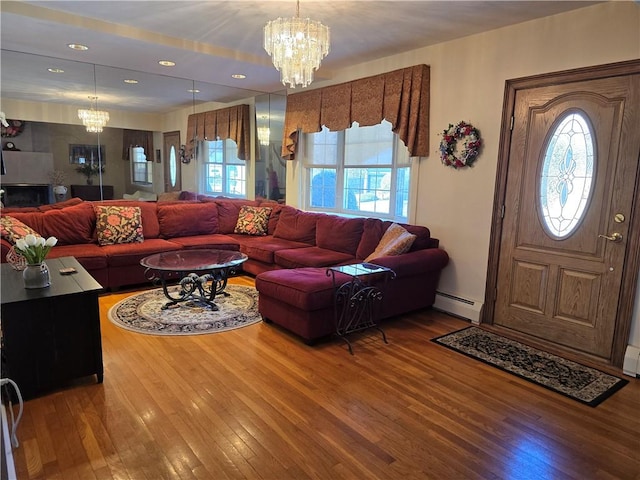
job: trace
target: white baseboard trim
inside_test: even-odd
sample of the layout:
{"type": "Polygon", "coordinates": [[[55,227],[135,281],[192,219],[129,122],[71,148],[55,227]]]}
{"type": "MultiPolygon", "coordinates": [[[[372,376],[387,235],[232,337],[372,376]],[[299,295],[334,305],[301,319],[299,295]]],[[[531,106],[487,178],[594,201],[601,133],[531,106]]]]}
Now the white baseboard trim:
{"type": "Polygon", "coordinates": [[[483,302],[471,300],[442,292],[436,292],[436,297],[433,308],[455,316],[461,317],[470,320],[475,324],[479,324],[483,305],[483,302]]]}
{"type": "Polygon", "coordinates": [[[632,345],[628,345],[625,353],[623,367],[623,373],[630,376],[635,377],[640,377],[640,348],[632,345]]]}

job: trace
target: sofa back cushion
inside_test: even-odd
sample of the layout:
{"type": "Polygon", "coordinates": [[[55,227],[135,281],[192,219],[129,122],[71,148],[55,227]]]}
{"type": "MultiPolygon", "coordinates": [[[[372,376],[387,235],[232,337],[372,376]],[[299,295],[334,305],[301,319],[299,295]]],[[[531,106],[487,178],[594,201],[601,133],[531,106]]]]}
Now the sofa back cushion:
{"type": "Polygon", "coordinates": [[[156,202],[152,202],[136,200],[106,200],[93,202],[94,205],[121,206],[128,207],[140,207],[141,220],[143,231],[143,235],[145,239],[159,238],[160,232],[160,227],[158,219],[156,202]]]}
{"type": "Polygon", "coordinates": [[[91,202],[84,202],[77,205],[64,208],[51,210],[41,213],[42,229],[40,232],[44,238],[54,236],[58,239],[58,245],[69,245],[89,243],[94,243],[94,234],[96,219],[94,210],[91,202]]]}
{"type": "Polygon", "coordinates": [[[218,211],[215,203],[161,203],[157,205],[158,215],[158,219],[160,226],[160,236],[163,238],[172,238],[219,233],[218,220],[218,211]]]}
{"type": "Polygon", "coordinates": [[[357,249],[362,237],[364,222],[364,218],[346,218],[333,215],[325,215],[318,219],[316,229],[316,245],[322,248],[338,252],[346,253],[355,256],[357,249]]]}
{"type": "Polygon", "coordinates": [[[305,212],[288,206],[283,207],[276,227],[273,236],[279,238],[306,243],[311,245],[315,245],[316,237],[316,226],[318,219],[324,214],[305,212]]]}
{"type": "MultiPolygon", "coordinates": [[[[243,205],[254,206],[258,206],[260,202],[243,199],[214,199],[213,202],[217,207],[218,215],[218,226],[219,232],[225,234],[234,233],[235,227],[236,227],[240,210],[243,205]]],[[[211,204],[211,200],[206,200],[202,199],[201,201],[206,204],[211,204]]]]}
{"type": "Polygon", "coordinates": [[[48,204],[44,205],[38,207],[38,210],[43,212],[54,209],[62,209],[71,206],[77,205],[84,202],[79,198],[76,197],[63,201],[52,204],[48,204]]]}

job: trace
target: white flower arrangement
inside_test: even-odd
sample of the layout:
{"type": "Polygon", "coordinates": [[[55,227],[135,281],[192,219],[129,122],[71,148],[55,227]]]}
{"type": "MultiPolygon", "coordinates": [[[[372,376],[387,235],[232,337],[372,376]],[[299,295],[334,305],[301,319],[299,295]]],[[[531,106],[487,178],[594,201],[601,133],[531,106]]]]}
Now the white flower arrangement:
{"type": "Polygon", "coordinates": [[[28,264],[33,265],[42,263],[53,246],[57,244],[57,238],[52,236],[45,240],[43,237],[37,237],[31,233],[22,238],[18,239],[15,246],[16,250],[26,258],[28,264]]]}

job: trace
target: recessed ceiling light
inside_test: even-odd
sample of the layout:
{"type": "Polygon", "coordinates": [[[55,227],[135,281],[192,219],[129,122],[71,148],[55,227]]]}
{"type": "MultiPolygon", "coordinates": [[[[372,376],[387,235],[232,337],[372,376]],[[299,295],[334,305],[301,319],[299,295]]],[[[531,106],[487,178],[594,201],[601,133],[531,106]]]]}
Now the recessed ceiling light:
{"type": "Polygon", "coordinates": [[[72,49],[81,51],[85,51],[89,49],[90,48],[86,46],[81,44],[77,44],[71,43],[72,44],[68,44],[68,47],[72,49]]]}
{"type": "Polygon", "coordinates": [[[138,80],[132,79],[127,79],[123,80],[123,82],[129,84],[135,84],[139,83],[138,80]]]}
{"type": "Polygon", "coordinates": [[[242,74],[232,74],[231,77],[235,79],[245,79],[246,77],[246,75],[242,74]]]}
{"type": "Polygon", "coordinates": [[[59,74],[60,73],[64,73],[64,70],[59,68],[48,68],[47,70],[51,73],[59,74]]]}
{"type": "Polygon", "coordinates": [[[190,93],[200,93],[200,90],[198,89],[188,89],[187,91],[190,93]]]}
{"type": "Polygon", "coordinates": [[[171,67],[176,65],[175,62],[167,60],[162,60],[158,62],[160,65],[168,67],[171,67]]]}

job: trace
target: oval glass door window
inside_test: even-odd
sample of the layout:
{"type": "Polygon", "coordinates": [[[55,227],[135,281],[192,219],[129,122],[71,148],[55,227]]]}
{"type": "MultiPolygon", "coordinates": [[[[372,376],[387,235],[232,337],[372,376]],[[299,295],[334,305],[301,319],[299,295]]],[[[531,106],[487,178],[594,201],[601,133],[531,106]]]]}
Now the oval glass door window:
{"type": "Polygon", "coordinates": [[[177,175],[177,160],[175,147],[176,146],[172,145],[170,151],[170,183],[172,187],[176,187],[177,175]]]}
{"type": "Polygon", "coordinates": [[[540,176],[540,202],[543,224],[550,235],[558,239],[566,238],[576,229],[584,215],[591,193],[595,168],[594,146],[592,132],[586,119],[581,113],[573,112],[562,117],[544,149],[544,159],[540,176]]]}

